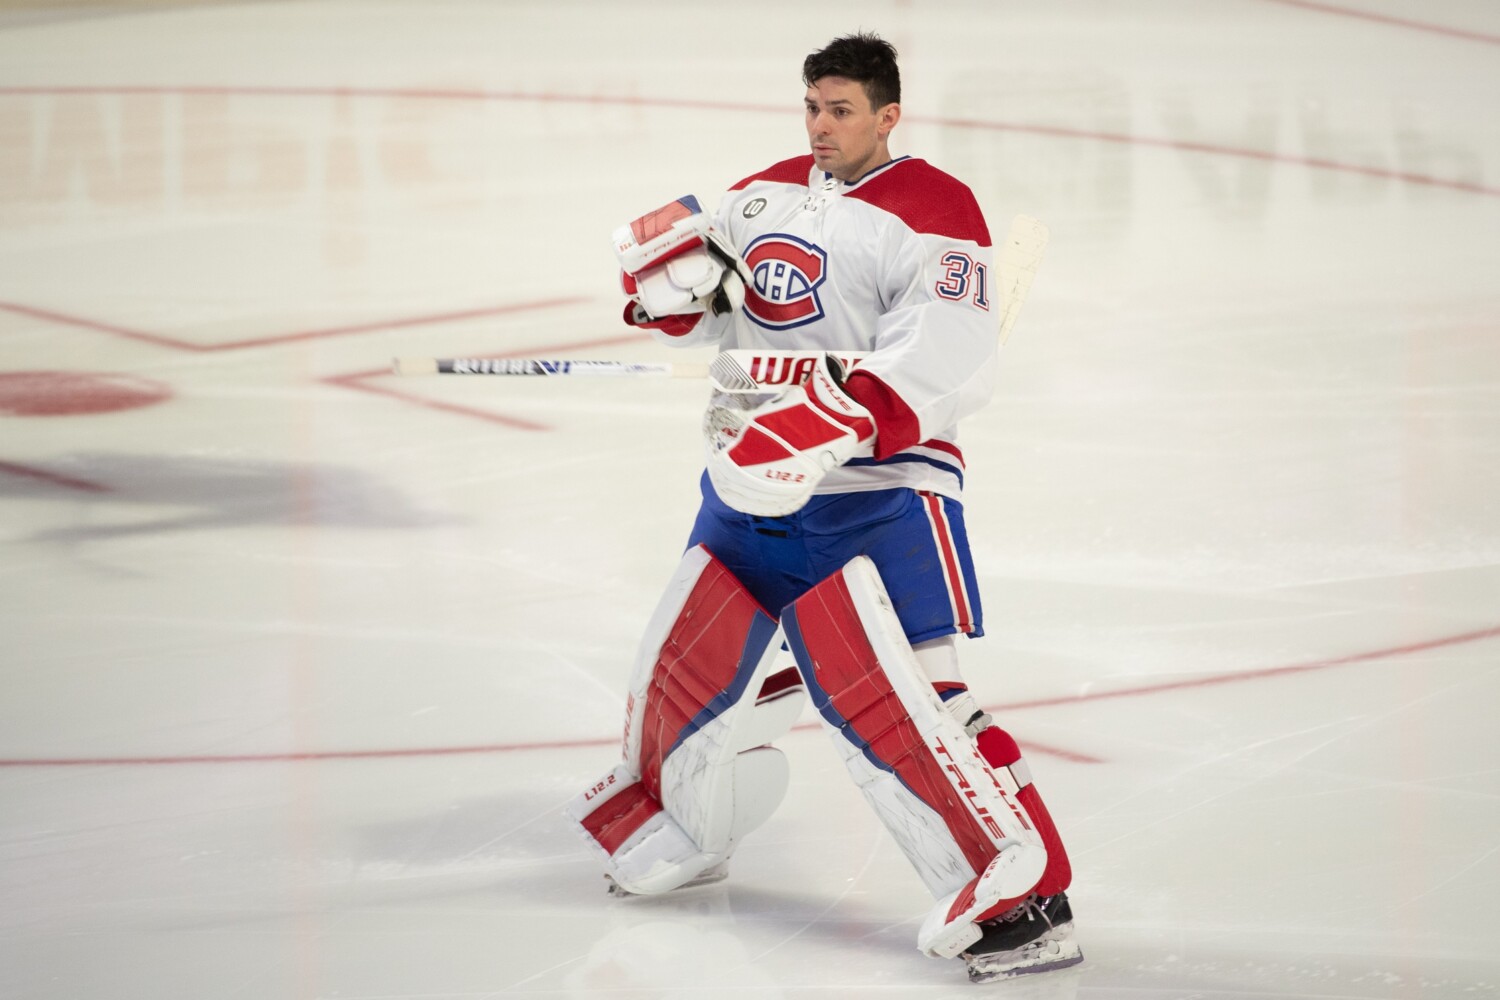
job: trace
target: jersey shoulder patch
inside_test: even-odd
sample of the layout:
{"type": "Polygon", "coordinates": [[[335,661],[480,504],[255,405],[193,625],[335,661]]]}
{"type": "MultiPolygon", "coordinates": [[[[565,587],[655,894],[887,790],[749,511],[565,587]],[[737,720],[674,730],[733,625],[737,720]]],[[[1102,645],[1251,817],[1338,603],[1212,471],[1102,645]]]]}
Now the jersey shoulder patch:
{"type": "Polygon", "coordinates": [[[957,179],[920,159],[903,159],[875,173],[846,192],[844,197],[861,200],[896,216],[915,232],[972,242],[982,247],[991,247],[991,238],[982,213],[970,189],[957,179]]]}
{"type": "Polygon", "coordinates": [[[803,186],[807,185],[814,158],[809,154],[781,161],[757,173],[743,179],[731,187],[731,191],[742,190],[752,183],[759,181],[774,183],[794,184],[803,186]]]}

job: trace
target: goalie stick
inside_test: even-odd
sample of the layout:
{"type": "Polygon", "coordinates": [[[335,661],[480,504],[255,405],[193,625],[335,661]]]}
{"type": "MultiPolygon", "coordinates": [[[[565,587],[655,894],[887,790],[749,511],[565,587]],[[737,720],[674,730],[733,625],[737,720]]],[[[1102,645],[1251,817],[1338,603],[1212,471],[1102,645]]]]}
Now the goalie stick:
{"type": "Polygon", "coordinates": [[[463,374],[522,376],[652,376],[690,378],[702,378],[709,374],[707,364],[573,360],[551,360],[508,358],[398,358],[393,361],[393,373],[404,375],[463,374]]]}
{"type": "MultiPolygon", "coordinates": [[[[800,369],[804,377],[822,351],[758,351],[735,349],[721,352],[711,363],[590,361],[502,358],[394,359],[393,372],[403,375],[452,374],[519,376],[638,376],[684,378],[710,378],[718,391],[747,392],[771,385],[790,384],[789,377],[800,369]]],[[[1034,217],[1017,214],[999,251],[998,272],[1005,303],[999,323],[999,341],[1005,345],[1027,296],[1050,237],[1047,226],[1034,217]]],[[[841,356],[847,369],[863,354],[851,353],[841,356]]]]}
{"type": "MultiPolygon", "coordinates": [[[[680,378],[708,378],[715,389],[723,392],[741,393],[797,384],[804,380],[825,352],[809,350],[791,351],[732,349],[719,352],[709,363],[546,360],[506,358],[395,359],[394,372],[405,375],[440,374],[466,374],[545,377],[570,376],[646,376],[680,378]]],[[[846,370],[855,366],[866,356],[864,352],[844,352],[838,356],[846,370]]]]}

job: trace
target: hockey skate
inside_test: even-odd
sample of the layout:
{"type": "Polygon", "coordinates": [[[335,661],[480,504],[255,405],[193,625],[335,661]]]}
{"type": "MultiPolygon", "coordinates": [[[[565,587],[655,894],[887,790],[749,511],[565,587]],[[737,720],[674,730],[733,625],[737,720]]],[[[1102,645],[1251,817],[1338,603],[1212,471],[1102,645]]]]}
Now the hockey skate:
{"type": "Polygon", "coordinates": [[[1072,913],[1065,893],[1043,898],[1033,896],[1000,917],[980,924],[983,936],[960,955],[966,962],[971,982],[985,983],[1028,974],[1057,970],[1079,964],[1083,959],[1081,950],[1073,938],[1072,913]]]}

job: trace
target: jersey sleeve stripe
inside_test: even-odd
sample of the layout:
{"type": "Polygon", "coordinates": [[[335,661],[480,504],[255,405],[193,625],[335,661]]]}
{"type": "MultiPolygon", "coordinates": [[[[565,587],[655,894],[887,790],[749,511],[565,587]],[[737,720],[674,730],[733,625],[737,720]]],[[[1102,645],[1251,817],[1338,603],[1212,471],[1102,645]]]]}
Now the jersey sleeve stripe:
{"type": "Polygon", "coordinates": [[[885,459],[859,458],[850,459],[844,465],[853,468],[897,465],[905,463],[918,463],[930,466],[954,476],[960,490],[963,485],[963,470],[951,464],[937,460],[932,457],[912,452],[903,452],[885,459]]]}

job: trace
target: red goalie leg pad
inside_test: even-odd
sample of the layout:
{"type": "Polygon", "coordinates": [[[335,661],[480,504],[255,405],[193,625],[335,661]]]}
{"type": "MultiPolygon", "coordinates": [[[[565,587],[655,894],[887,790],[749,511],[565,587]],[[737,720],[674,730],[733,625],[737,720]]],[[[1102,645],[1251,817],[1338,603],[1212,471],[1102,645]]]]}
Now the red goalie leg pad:
{"type": "MultiPolygon", "coordinates": [[[[1065,890],[1071,884],[1071,867],[1064,845],[1053,821],[1035,786],[1029,779],[1029,770],[1025,768],[1012,769],[1020,785],[1018,797],[1028,813],[1047,851],[1047,864],[1044,872],[1034,891],[1041,896],[1050,896],[1065,890]]],[[[975,740],[987,763],[996,769],[1023,763],[1020,748],[1012,736],[998,727],[992,726],[980,732],[975,740]]]]}
{"type": "Polygon", "coordinates": [[[580,821],[585,830],[596,840],[605,852],[611,855],[650,818],[662,811],[662,805],[639,783],[630,786],[580,821]]]}
{"type": "MultiPolygon", "coordinates": [[[[961,863],[969,869],[954,888],[986,869],[1001,843],[1026,825],[991,776],[975,787],[954,759],[966,737],[955,723],[956,734],[944,731],[941,722],[952,720],[932,695],[930,682],[922,675],[893,611],[885,603],[884,612],[867,623],[857,605],[846,575],[857,571],[853,562],[783,610],[782,622],[814,704],[827,727],[840,738],[848,764],[862,788],[881,773],[889,774],[906,793],[896,798],[921,805],[941,827],[932,829],[933,844],[944,840],[951,857],[938,867],[953,873],[961,863]],[[905,657],[875,652],[873,640],[888,648],[898,645],[907,652],[905,657]]],[[[859,564],[855,581],[872,593],[879,580],[872,565],[859,564]]],[[[925,849],[922,844],[901,842],[909,858],[925,849]]],[[[923,824],[914,819],[908,825],[914,830],[923,824]]],[[[922,872],[922,857],[912,862],[922,872]]],[[[882,586],[878,594],[888,601],[882,586]]]]}
{"type": "Polygon", "coordinates": [[[701,545],[686,551],[638,646],[629,689],[626,732],[621,764],[568,804],[566,811],[618,887],[635,894],[655,894],[679,888],[726,861],[741,838],[768,819],[785,794],[788,780],[785,757],[769,745],[792,727],[806,697],[796,670],[773,672],[781,653],[780,628],[732,574],[701,545]]]}
{"type": "Polygon", "coordinates": [[[738,702],[778,628],[776,623],[749,594],[729,570],[710,556],[660,647],[641,710],[637,763],[644,787],[654,797],[662,799],[662,769],[667,757],[691,736],[738,702]]]}

